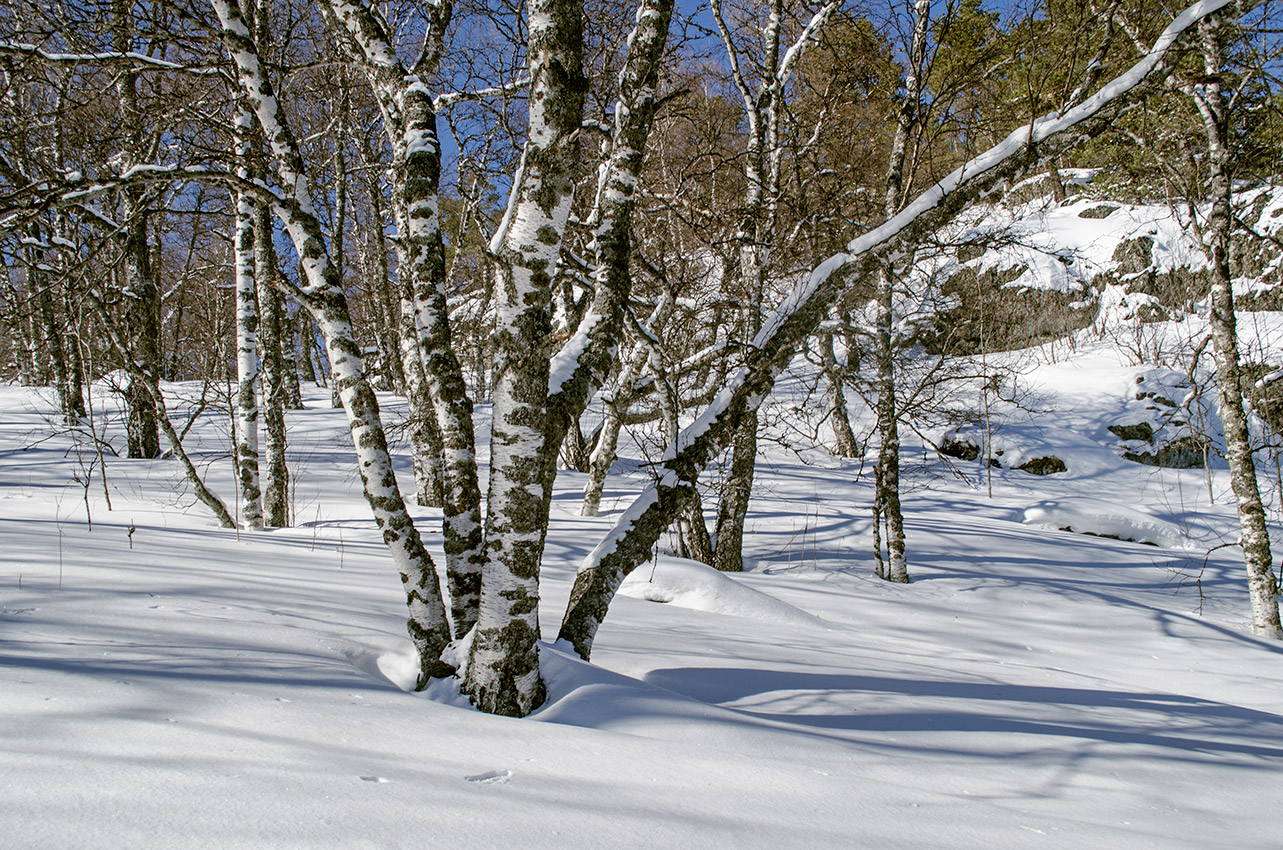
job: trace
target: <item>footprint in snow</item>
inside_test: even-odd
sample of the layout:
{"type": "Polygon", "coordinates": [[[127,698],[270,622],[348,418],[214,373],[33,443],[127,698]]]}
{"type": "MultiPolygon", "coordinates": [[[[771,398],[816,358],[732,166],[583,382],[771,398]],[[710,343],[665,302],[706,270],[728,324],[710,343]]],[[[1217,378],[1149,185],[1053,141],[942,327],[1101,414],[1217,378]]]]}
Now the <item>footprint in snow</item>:
{"type": "Polygon", "coordinates": [[[510,770],[504,770],[500,771],[496,770],[474,775],[464,777],[466,781],[474,783],[485,784],[499,784],[506,783],[513,775],[510,770]]]}

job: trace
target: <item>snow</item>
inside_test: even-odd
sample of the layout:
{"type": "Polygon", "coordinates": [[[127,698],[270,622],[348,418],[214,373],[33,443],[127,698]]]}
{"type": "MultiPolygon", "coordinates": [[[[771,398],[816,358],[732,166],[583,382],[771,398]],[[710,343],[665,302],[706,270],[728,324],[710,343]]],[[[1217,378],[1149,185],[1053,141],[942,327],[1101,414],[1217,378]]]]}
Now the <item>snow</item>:
{"type": "Polygon", "coordinates": [[[1032,525],[1105,537],[1110,537],[1173,549],[1206,549],[1175,523],[1154,516],[1144,509],[1100,500],[1088,500],[1081,502],[1070,500],[1044,500],[1031,505],[1024,510],[1024,523],[1032,525]]]}
{"type": "Polygon", "coordinates": [[[1049,205],[1042,200],[1026,205],[992,227],[1012,243],[987,252],[973,263],[977,270],[1024,268],[1020,275],[1006,285],[1015,288],[1055,289],[1067,293],[1078,292],[1096,276],[1119,268],[1114,256],[1121,242],[1149,237],[1155,262],[1148,267],[1159,275],[1178,268],[1196,271],[1207,267],[1207,260],[1196,238],[1166,203],[1142,204],[1105,203],[1088,195],[1078,195],[1066,203],[1049,205]],[[1108,215],[1096,219],[1090,216],[1095,209],[1103,212],[1112,208],[1108,215]]]}
{"type": "Polygon", "coordinates": [[[560,393],[565,384],[573,378],[579,366],[579,361],[588,347],[592,331],[601,320],[601,316],[595,311],[590,311],[571,337],[551,359],[548,383],[549,397],[560,393]]]}
{"type": "Polygon", "coordinates": [[[646,568],[636,570],[624,580],[618,591],[620,595],[702,611],[801,626],[823,626],[823,620],[772,596],[739,583],[728,575],[699,562],[661,555],[646,568]]]}
{"type": "MultiPolygon", "coordinates": [[[[1276,848],[1278,799],[1283,798],[1283,646],[1253,637],[1237,550],[1216,547],[1237,537],[1225,469],[1201,470],[1164,470],[1123,462],[1109,426],[1134,405],[1135,377],[1155,373],[1108,343],[1081,339],[1073,353],[1026,364],[1026,411],[995,405],[995,434],[1013,448],[1065,458],[1068,472],[1044,477],[996,467],[987,499],[980,462],[956,462],[964,482],[931,457],[905,466],[911,585],[891,585],[872,577],[868,466],[763,439],[742,575],[724,575],[664,552],[626,579],[597,638],[591,665],[560,644],[541,645],[549,702],[525,721],[481,715],[444,682],[416,695],[403,591],[360,493],[346,422],[319,389],[289,419],[295,527],[256,532],[219,529],[192,500],[174,463],[108,457],[105,484],[90,447],[61,432],[47,393],[0,386],[0,819],[7,847],[166,847],[194,841],[207,848],[594,847],[667,846],[949,848],[1276,848]],[[1148,539],[1155,546],[1058,530],[1148,539]]],[[[650,482],[644,454],[625,445],[597,519],[577,516],[584,476],[563,472],[557,483],[543,569],[541,624],[553,638],[578,564],[650,482]]],[[[189,448],[221,495],[234,492],[226,422],[205,414],[189,434],[189,448]]],[[[98,430],[120,448],[119,409],[104,383],[94,400],[98,430]]],[[[790,372],[768,404],[778,414],[802,403],[810,375],[790,372]]],[[[440,563],[439,512],[416,508],[425,539],[440,563]]],[[[176,418],[199,387],[168,387],[176,418]]],[[[403,452],[396,470],[407,488],[413,475],[403,452]]],[[[906,462],[921,448],[906,437],[906,462]]],[[[405,407],[384,395],[393,417],[405,407]]]]}

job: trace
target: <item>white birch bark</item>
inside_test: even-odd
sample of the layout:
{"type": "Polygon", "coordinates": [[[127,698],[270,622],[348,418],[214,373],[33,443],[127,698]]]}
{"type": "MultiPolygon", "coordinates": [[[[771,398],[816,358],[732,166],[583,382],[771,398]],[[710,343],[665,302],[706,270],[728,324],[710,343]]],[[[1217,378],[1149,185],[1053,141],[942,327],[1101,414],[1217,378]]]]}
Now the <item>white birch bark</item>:
{"type": "MultiPolygon", "coordinates": [[[[255,254],[254,201],[245,191],[236,192],[233,241],[235,288],[237,371],[236,420],[236,447],[241,525],[248,529],[262,529],[264,524],[259,469],[259,411],[256,392],[259,376],[258,334],[259,316],[257,292],[255,254]]],[[[250,174],[249,164],[253,116],[246,110],[239,110],[236,122],[238,176],[248,181],[250,174]]]]}
{"type": "Polygon", "coordinates": [[[490,713],[524,716],[541,704],[546,693],[538,665],[539,570],[547,524],[543,463],[548,400],[549,354],[544,347],[551,328],[552,284],[573,196],[579,156],[579,133],[587,84],[583,71],[583,8],[581,0],[532,0],[528,3],[529,119],[527,141],[505,216],[490,245],[494,268],[496,309],[494,403],[485,538],[486,556],[479,613],[465,687],[476,706],[490,713]]]}
{"type": "Polygon", "coordinates": [[[1204,65],[1203,81],[1185,88],[1200,113],[1207,145],[1207,191],[1211,209],[1202,228],[1203,246],[1211,271],[1211,296],[1209,304],[1209,324],[1216,367],[1218,411],[1222,424],[1232,488],[1235,496],[1249,595],[1253,633],[1262,637],[1283,641],[1283,625],[1280,621],[1278,579],[1273,570],[1270,539],[1258,483],[1242,389],[1245,378],[1241,367],[1230,266],[1230,245],[1233,226],[1232,206],[1231,155],[1228,144],[1230,121],[1220,77],[1223,67],[1219,20],[1209,20],[1199,25],[1199,39],[1204,65]]]}
{"type": "Polygon", "coordinates": [[[433,677],[449,675],[454,671],[439,659],[452,637],[435,568],[399,491],[374,392],[365,375],[357,341],[353,334],[345,296],[325,244],[320,224],[309,196],[301,156],[260,63],[255,44],[237,0],[211,0],[219,19],[225,46],[235,65],[238,88],[255,115],[274,158],[275,177],[284,197],[275,210],[297,250],[305,280],[293,293],[314,318],[324,339],[334,381],[348,419],[364,493],[400,575],[406,593],[409,618],[407,626],[420,657],[420,689],[433,677]]]}
{"type": "MultiPolygon", "coordinates": [[[[608,156],[601,166],[596,205],[588,220],[596,222],[593,241],[596,264],[593,299],[574,334],[551,360],[547,428],[544,447],[545,501],[549,500],[556,472],[555,451],[615,365],[615,353],[623,331],[625,306],[631,293],[632,221],[637,186],[641,177],[642,162],[658,102],[659,67],[664,54],[674,0],[641,0],[635,16],[635,26],[627,41],[627,54],[619,79],[619,89],[608,156]]],[[[595,454],[605,465],[590,464],[593,473],[585,495],[583,515],[596,515],[604,475],[613,459],[614,442],[607,451],[595,454]]],[[[619,420],[615,415],[612,439],[618,436],[619,420]]]]}
{"type": "Polygon", "coordinates": [[[441,164],[433,97],[424,80],[439,60],[453,5],[446,1],[425,8],[427,19],[424,47],[413,68],[407,70],[398,59],[379,17],[366,4],[353,0],[327,0],[324,4],[331,28],[365,72],[379,105],[392,152],[393,214],[398,228],[398,267],[417,333],[418,357],[428,392],[410,395],[416,418],[434,418],[441,434],[446,486],[442,520],[454,634],[460,638],[474,626],[478,615],[484,553],[481,501],[471,403],[452,341],[445,292],[446,270],[440,225],[438,190],[441,164]],[[433,410],[421,407],[424,400],[430,400],[433,410]]]}

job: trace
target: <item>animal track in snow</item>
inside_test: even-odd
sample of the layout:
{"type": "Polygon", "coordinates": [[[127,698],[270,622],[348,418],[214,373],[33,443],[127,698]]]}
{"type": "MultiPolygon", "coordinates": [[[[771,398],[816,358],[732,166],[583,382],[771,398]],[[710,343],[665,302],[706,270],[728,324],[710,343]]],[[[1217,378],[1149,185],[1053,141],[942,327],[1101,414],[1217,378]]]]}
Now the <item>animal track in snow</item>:
{"type": "Polygon", "coordinates": [[[497,770],[469,776],[465,776],[465,780],[469,782],[483,784],[499,784],[506,783],[513,775],[510,770],[497,770]]]}

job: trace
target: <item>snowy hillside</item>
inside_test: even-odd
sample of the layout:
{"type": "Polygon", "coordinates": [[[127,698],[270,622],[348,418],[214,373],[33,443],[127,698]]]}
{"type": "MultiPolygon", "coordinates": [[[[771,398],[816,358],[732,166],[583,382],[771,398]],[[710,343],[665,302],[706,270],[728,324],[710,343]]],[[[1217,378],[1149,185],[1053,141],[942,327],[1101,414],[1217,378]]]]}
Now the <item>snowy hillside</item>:
{"type": "MultiPolygon", "coordinates": [[[[476,847],[1260,848],[1278,847],[1278,803],[1283,797],[1283,646],[1251,637],[1241,563],[1236,560],[1234,519],[1223,469],[1164,469],[1120,459],[1130,445],[1109,427],[1156,420],[1137,396],[1137,377],[1158,378],[1111,343],[1084,340],[1074,352],[1025,362],[1023,411],[999,411],[991,444],[1008,460],[995,468],[922,450],[905,498],[912,585],[891,585],[872,577],[868,464],[764,441],[745,542],[749,572],[733,577],[663,553],[631,575],[613,604],[589,666],[558,645],[542,646],[549,702],[525,721],[482,715],[441,684],[427,695],[405,692],[415,673],[401,590],[358,489],[343,417],[320,390],[289,418],[296,526],[253,533],[218,529],[190,496],[173,462],[107,458],[105,480],[89,439],[57,430],[50,401],[27,389],[0,387],[0,817],[5,847],[411,848],[476,847]],[[1014,455],[1060,457],[1067,471],[1041,476],[1011,468],[1014,455]]],[[[645,483],[640,451],[625,447],[596,519],[577,516],[582,475],[560,475],[544,564],[543,634],[555,634],[576,565],[645,483]]],[[[224,425],[203,418],[188,439],[205,453],[211,485],[232,491],[224,425]]],[[[806,388],[801,377],[781,386],[778,409],[787,411],[806,388]]],[[[439,523],[423,521],[431,546],[440,547],[439,523]]],[[[114,412],[106,393],[94,398],[100,416],[114,412]]],[[[192,387],[171,387],[176,410],[192,387]]]]}

